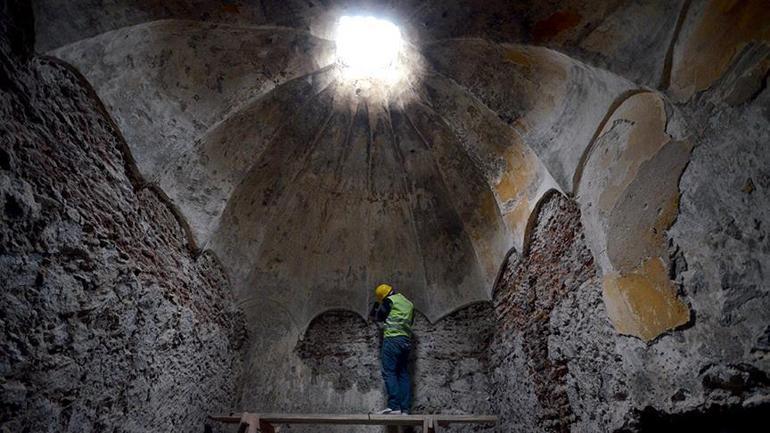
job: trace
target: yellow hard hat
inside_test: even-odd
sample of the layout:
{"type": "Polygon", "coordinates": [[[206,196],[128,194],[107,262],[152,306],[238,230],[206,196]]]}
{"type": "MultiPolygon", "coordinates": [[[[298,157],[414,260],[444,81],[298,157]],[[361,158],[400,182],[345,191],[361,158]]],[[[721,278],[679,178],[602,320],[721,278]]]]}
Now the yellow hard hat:
{"type": "Polygon", "coordinates": [[[375,295],[378,302],[383,302],[384,298],[388,296],[391,292],[393,290],[392,286],[391,286],[387,284],[381,284],[375,288],[375,295]]]}

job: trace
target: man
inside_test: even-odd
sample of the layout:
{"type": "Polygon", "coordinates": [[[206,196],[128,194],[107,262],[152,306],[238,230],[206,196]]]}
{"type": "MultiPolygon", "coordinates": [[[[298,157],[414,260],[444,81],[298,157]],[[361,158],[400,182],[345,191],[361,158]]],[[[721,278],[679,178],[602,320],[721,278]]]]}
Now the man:
{"type": "Polygon", "coordinates": [[[375,296],[377,300],[372,306],[370,314],[377,322],[384,322],[383,333],[383,341],[381,354],[382,374],[388,395],[388,404],[386,409],[380,412],[381,414],[408,415],[411,404],[411,383],[407,367],[412,344],[412,326],[414,318],[412,302],[389,285],[381,284],[375,288],[375,296]]]}

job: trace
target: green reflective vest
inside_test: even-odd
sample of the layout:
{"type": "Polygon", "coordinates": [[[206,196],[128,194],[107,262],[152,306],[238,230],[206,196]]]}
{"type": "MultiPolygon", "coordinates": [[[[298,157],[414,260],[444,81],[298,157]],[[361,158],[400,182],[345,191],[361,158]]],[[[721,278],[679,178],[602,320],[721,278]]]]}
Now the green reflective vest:
{"type": "Polygon", "coordinates": [[[392,303],[391,309],[384,326],[384,338],[401,336],[412,337],[412,327],[414,316],[414,308],[412,303],[404,296],[400,294],[396,294],[388,297],[392,303]]]}

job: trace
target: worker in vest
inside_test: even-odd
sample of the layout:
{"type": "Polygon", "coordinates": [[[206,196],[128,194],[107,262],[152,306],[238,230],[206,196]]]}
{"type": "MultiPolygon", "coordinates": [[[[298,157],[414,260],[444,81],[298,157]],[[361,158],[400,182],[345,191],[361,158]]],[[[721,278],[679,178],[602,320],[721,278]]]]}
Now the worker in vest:
{"type": "Polygon", "coordinates": [[[378,322],[384,322],[383,333],[383,341],[381,353],[382,373],[388,396],[388,404],[386,409],[380,412],[381,414],[408,415],[411,404],[411,383],[407,367],[412,344],[412,327],[414,316],[414,310],[412,302],[389,285],[381,284],[375,288],[375,301],[369,314],[378,322]]]}

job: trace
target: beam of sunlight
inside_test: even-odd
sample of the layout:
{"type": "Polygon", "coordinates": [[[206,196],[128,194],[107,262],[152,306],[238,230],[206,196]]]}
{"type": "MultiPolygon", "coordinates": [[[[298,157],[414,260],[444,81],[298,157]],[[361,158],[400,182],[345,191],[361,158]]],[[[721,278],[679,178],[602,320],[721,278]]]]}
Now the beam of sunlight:
{"type": "Polygon", "coordinates": [[[387,21],[368,16],[344,16],[339,19],[336,35],[336,50],[338,62],[342,65],[345,78],[353,79],[373,79],[382,80],[388,83],[394,83],[400,79],[399,57],[403,46],[403,42],[399,28],[392,23],[387,21]]]}

